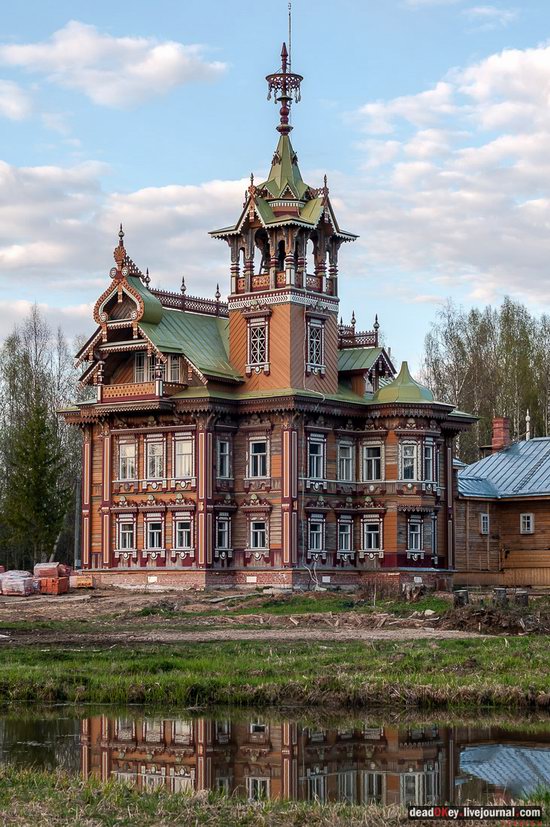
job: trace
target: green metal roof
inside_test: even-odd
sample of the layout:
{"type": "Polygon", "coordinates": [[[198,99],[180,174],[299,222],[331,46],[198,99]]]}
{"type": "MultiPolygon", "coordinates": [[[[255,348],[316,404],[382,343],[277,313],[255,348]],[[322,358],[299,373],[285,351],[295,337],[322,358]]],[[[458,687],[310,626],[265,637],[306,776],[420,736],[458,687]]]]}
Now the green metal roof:
{"type": "Polygon", "coordinates": [[[426,387],[415,381],[409,371],[408,364],[405,360],[397,377],[391,382],[380,388],[373,396],[373,402],[378,403],[393,403],[397,402],[414,403],[434,403],[434,398],[432,392],[426,387]]]}
{"type": "Polygon", "coordinates": [[[187,311],[181,311],[164,308],[162,318],[158,324],[140,323],[141,329],[160,351],[184,354],[202,373],[209,376],[239,381],[243,378],[234,370],[229,361],[228,327],[229,323],[227,318],[198,314],[187,311]]]}
{"type": "Polygon", "coordinates": [[[345,348],[340,350],[338,354],[338,372],[345,372],[360,371],[369,370],[374,365],[379,357],[383,353],[383,348],[371,347],[361,347],[359,348],[345,348]]]}
{"type": "Polygon", "coordinates": [[[318,392],[293,388],[285,388],[261,391],[239,391],[233,392],[205,386],[197,387],[191,386],[179,392],[171,398],[175,399],[215,398],[239,401],[269,398],[285,398],[293,396],[305,397],[318,400],[342,403],[353,403],[363,405],[370,404],[370,400],[360,396],[344,385],[339,385],[338,392],[334,394],[323,394],[318,392]]]}
{"type": "Polygon", "coordinates": [[[266,188],[274,198],[282,197],[289,188],[295,198],[302,199],[309,187],[303,182],[297,161],[297,157],[288,135],[281,135],[275,153],[268,179],[260,187],[266,188]]]}
{"type": "Polygon", "coordinates": [[[126,279],[128,284],[140,295],[144,305],[144,314],[142,318],[143,322],[155,324],[159,323],[163,315],[163,308],[161,303],[157,297],[153,295],[143,283],[139,277],[129,275],[126,279]]]}

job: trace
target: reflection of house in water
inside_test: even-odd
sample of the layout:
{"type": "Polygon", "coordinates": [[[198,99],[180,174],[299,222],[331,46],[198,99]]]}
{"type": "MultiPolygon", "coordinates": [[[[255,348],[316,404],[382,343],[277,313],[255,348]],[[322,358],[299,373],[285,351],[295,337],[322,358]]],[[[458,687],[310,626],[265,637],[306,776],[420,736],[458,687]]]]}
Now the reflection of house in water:
{"type": "Polygon", "coordinates": [[[173,791],[211,789],[258,798],[288,798],[304,800],[394,803],[419,803],[449,800],[453,784],[446,758],[449,753],[447,731],[432,727],[413,729],[390,727],[347,730],[319,730],[302,727],[294,723],[276,723],[260,720],[245,722],[117,718],[99,716],[82,721],[82,765],[84,777],[94,773],[105,780],[113,777],[136,784],[141,790],[162,785],[173,791]]]}
{"type": "Polygon", "coordinates": [[[149,790],[161,785],[174,792],[210,789],[255,799],[267,798],[409,805],[413,804],[482,802],[499,798],[510,799],[522,792],[529,794],[540,782],[550,783],[550,737],[539,732],[525,734],[494,727],[372,727],[368,725],[351,730],[307,728],[293,722],[275,723],[259,718],[251,721],[111,718],[99,716],[82,721],[82,768],[84,777],[94,774],[106,781],[113,777],[149,790]]]}

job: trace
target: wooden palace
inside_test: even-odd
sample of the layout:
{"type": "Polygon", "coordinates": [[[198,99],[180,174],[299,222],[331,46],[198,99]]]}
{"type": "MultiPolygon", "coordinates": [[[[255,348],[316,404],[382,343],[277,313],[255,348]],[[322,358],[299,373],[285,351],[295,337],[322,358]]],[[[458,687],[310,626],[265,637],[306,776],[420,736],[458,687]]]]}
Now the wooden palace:
{"type": "Polygon", "coordinates": [[[126,252],[122,226],[109,285],[94,306],[95,331],[76,358],[84,367],[81,382],[94,388],[94,397],[63,412],[67,421],[80,427],[83,435],[82,566],[104,583],[192,587],[353,585],[382,580],[399,586],[404,582],[448,584],[454,558],[452,467],[454,437],[471,423],[470,417],[437,400],[412,378],[405,362],[398,375],[379,338],[378,322],[366,333],[339,321],[339,252],[357,236],[341,229],[332,206],[326,179],[320,188],[304,183],[290,138],[289,105],[299,98],[301,76],[291,73],[283,45],[281,69],[266,79],[280,107],[279,137],[267,181],[250,183],[237,222],[210,235],[227,243],[231,257],[229,300],[189,297],[183,284],[180,293],[155,289],[126,252]]]}

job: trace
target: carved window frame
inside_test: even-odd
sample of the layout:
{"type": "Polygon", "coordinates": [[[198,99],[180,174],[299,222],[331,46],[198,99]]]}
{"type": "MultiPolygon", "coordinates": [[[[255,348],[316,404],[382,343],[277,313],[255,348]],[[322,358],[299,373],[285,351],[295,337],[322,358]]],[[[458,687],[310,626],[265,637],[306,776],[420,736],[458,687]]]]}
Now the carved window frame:
{"type": "Polygon", "coordinates": [[[325,356],[325,320],[318,318],[308,318],[306,332],[306,374],[317,374],[324,376],[326,371],[325,356]],[[314,353],[311,346],[315,346],[315,351],[314,353]],[[315,341],[312,333],[315,332],[315,341]]]}

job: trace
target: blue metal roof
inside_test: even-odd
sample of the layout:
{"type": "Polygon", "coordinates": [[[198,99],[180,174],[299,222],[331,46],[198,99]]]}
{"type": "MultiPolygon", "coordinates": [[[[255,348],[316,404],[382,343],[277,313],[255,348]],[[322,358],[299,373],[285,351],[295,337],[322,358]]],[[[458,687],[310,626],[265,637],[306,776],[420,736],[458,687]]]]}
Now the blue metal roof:
{"type": "Polygon", "coordinates": [[[460,759],[460,771],[482,779],[494,786],[505,789],[515,795],[529,795],[539,786],[548,786],[550,782],[550,750],[542,748],[534,748],[494,744],[488,745],[468,747],[461,752],[460,759]]]}
{"type": "Polygon", "coordinates": [[[468,466],[458,473],[458,487],[460,495],[468,497],[493,498],[502,498],[544,495],[550,495],[550,437],[543,437],[521,442],[515,443],[504,449],[468,466]]]}

